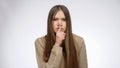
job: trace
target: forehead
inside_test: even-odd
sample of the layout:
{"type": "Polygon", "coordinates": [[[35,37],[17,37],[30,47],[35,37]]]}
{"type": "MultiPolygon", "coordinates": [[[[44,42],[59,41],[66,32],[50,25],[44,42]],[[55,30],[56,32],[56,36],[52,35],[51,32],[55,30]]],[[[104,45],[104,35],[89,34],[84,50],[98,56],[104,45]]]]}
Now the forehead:
{"type": "Polygon", "coordinates": [[[55,15],[54,17],[57,18],[65,18],[65,16],[62,10],[59,10],[55,15]]]}

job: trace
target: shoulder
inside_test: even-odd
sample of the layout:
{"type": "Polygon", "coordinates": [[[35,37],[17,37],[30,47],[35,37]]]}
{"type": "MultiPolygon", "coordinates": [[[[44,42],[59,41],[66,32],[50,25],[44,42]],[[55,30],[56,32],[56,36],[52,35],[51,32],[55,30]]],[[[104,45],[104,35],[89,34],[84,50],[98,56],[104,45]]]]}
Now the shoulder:
{"type": "Polygon", "coordinates": [[[84,45],[84,39],[82,37],[75,34],[73,34],[74,43],[76,48],[77,54],[79,55],[81,49],[84,45]]]}
{"type": "Polygon", "coordinates": [[[43,37],[39,37],[35,39],[35,47],[40,47],[44,48],[45,46],[45,36],[41,36],[43,37]]]}
{"type": "Polygon", "coordinates": [[[81,44],[85,41],[84,40],[82,37],[75,34],[73,34],[74,41],[77,43],[81,44]]]}

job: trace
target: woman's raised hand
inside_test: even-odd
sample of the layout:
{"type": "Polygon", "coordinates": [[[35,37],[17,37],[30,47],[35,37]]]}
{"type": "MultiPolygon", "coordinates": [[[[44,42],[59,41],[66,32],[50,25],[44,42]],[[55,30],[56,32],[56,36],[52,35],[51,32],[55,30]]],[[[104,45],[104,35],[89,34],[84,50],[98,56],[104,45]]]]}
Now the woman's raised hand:
{"type": "Polygon", "coordinates": [[[60,45],[65,38],[65,33],[63,32],[61,27],[59,27],[58,31],[56,33],[56,40],[55,44],[58,45],[60,45]]]}

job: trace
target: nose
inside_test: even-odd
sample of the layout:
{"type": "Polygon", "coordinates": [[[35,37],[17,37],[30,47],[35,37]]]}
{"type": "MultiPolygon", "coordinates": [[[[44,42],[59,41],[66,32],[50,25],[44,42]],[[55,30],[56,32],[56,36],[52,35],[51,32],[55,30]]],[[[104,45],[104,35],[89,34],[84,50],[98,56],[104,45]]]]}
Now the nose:
{"type": "Polygon", "coordinates": [[[60,26],[62,26],[62,21],[60,19],[58,22],[58,26],[62,27],[60,26]]]}
{"type": "Polygon", "coordinates": [[[59,24],[56,26],[61,27],[62,27],[62,24],[59,24]]]}

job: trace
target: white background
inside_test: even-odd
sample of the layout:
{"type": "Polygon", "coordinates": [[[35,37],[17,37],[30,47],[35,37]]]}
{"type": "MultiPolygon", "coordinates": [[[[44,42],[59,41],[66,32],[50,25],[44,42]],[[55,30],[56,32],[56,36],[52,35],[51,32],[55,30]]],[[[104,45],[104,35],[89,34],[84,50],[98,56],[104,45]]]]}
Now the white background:
{"type": "Polygon", "coordinates": [[[84,38],[86,45],[88,60],[88,64],[89,68],[120,68],[120,19],[120,0],[0,0],[0,68],[37,68],[37,64],[36,60],[34,44],[35,39],[42,36],[46,34],[47,24],[47,18],[50,8],[57,4],[62,4],[68,7],[69,10],[71,15],[73,32],[74,33],[84,38]]]}

